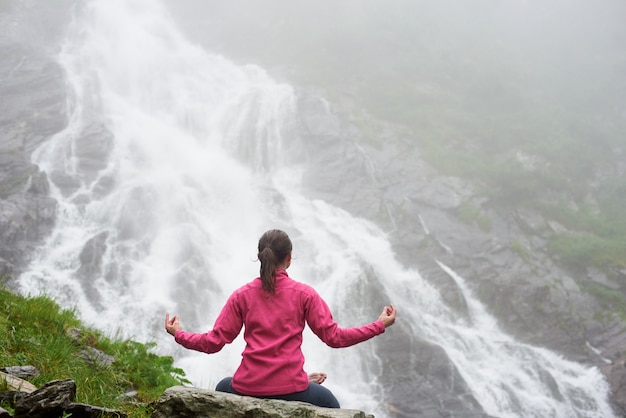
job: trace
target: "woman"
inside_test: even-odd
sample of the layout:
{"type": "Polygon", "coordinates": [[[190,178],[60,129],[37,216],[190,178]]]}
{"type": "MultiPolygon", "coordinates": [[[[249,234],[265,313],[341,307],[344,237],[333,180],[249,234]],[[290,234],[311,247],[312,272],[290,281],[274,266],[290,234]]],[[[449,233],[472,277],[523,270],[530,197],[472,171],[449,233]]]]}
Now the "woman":
{"type": "Polygon", "coordinates": [[[191,333],[182,330],[178,316],[171,317],[166,312],[165,327],[178,343],[187,348],[207,353],[217,353],[224,345],[233,342],[245,324],[244,337],[246,344],[240,365],[232,378],[224,378],[216,387],[217,391],[257,397],[302,401],[325,407],[340,408],[339,403],[331,392],[320,385],[326,378],[325,373],[307,376],[303,368],[304,358],[301,348],[303,331],[306,322],[312,331],[324,342],[331,347],[346,347],[362,342],[382,333],[395,322],[396,310],[393,305],[386,306],[376,321],[360,327],[350,328],[340,328],[333,318],[327,305],[312,287],[291,279],[286,272],[292,257],[292,244],[287,234],[279,230],[271,230],[264,233],[258,244],[258,258],[261,263],[260,276],[237,290],[231,295],[217,318],[213,329],[205,333],[191,333]]]}

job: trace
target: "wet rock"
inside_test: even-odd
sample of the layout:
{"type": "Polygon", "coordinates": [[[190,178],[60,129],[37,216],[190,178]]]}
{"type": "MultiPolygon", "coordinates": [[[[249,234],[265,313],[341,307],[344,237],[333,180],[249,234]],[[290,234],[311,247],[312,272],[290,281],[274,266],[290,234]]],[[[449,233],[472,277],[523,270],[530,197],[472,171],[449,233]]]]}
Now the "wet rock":
{"type": "Polygon", "coordinates": [[[57,203],[48,196],[48,184],[46,176],[31,160],[31,154],[41,143],[66,125],[66,95],[63,71],[48,51],[19,43],[5,43],[3,37],[0,41],[0,47],[5,51],[0,58],[0,95],[3,99],[0,103],[0,271],[10,277],[18,275],[24,267],[33,248],[49,234],[54,224],[57,203]]]}
{"type": "MultiPolygon", "coordinates": [[[[442,348],[404,332],[400,335],[396,334],[394,340],[382,339],[376,342],[387,355],[388,361],[385,367],[381,372],[381,382],[385,392],[383,398],[385,402],[384,407],[390,417],[402,418],[406,417],[437,418],[444,416],[455,416],[471,418],[485,418],[490,417],[475,400],[470,389],[454,367],[450,367],[449,358],[442,348]],[[419,356],[412,356],[408,359],[403,355],[404,347],[411,345],[419,352],[419,356]],[[419,374],[414,373],[419,370],[419,374]]],[[[402,327],[402,323],[398,323],[393,327],[402,327]]]]}
{"type": "Polygon", "coordinates": [[[598,269],[590,266],[587,270],[587,278],[594,283],[598,284],[612,290],[620,290],[620,284],[611,280],[606,274],[598,269]]]}
{"type": "MultiPolygon", "coordinates": [[[[402,139],[402,130],[385,130],[382,136],[367,142],[362,131],[349,127],[352,107],[330,109],[303,98],[300,111],[317,113],[302,119],[302,141],[292,146],[309,168],[302,176],[307,195],[346,210],[355,216],[373,220],[388,234],[400,263],[417,270],[440,290],[444,302],[460,316],[464,315],[463,300],[456,285],[433,267],[434,260],[443,262],[462,277],[471,291],[497,319],[499,327],[518,340],[550,349],[574,361],[601,366],[604,358],[623,350],[626,321],[608,312],[602,299],[586,290],[586,285],[593,281],[617,292],[615,279],[596,274],[589,278],[586,271],[567,271],[550,254],[548,243],[553,235],[574,233],[563,225],[547,218],[531,205],[506,206],[506,202],[493,202],[485,199],[481,184],[467,184],[466,180],[443,176],[421,158],[419,138],[402,139]],[[460,219],[459,206],[466,203],[478,209],[477,215],[485,217],[484,227],[460,219]],[[588,343],[597,349],[589,349],[588,343]],[[335,116],[345,111],[342,117],[335,116]]],[[[461,395],[444,391],[435,378],[424,383],[415,372],[413,377],[405,376],[409,385],[423,391],[424,395],[410,405],[419,405],[420,411],[410,410],[408,395],[393,389],[385,398],[397,412],[389,412],[393,416],[428,416],[455,415],[454,403],[461,395]]],[[[399,347],[413,347],[414,341],[399,341],[395,338],[399,347]]],[[[621,279],[626,276],[617,272],[613,275],[621,279]]],[[[386,358],[385,367],[393,363],[386,358]]],[[[378,128],[385,123],[373,122],[378,128]]],[[[395,372],[405,374],[399,367],[395,372]]]]}
{"type": "Polygon", "coordinates": [[[607,379],[611,389],[612,395],[612,400],[616,408],[622,416],[626,416],[626,357],[623,357],[609,365],[605,366],[602,369],[607,379]]]}

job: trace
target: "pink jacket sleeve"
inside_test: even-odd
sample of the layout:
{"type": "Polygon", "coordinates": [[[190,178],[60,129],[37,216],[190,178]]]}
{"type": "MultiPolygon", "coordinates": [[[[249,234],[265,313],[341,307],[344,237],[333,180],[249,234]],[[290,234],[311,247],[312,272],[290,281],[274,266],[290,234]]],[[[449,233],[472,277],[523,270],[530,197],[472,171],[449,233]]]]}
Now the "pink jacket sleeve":
{"type": "Polygon", "coordinates": [[[305,315],[307,323],[313,332],[325,343],[329,346],[335,348],[348,347],[367,340],[385,332],[385,326],[381,320],[359,327],[349,328],[340,328],[334,320],[327,304],[319,295],[315,294],[310,297],[305,305],[305,315]]]}
{"type": "Polygon", "coordinates": [[[192,333],[182,330],[178,330],[175,334],[175,341],[186,348],[211,354],[219,351],[223,348],[225,344],[231,343],[238,335],[242,329],[243,323],[241,314],[234,301],[234,294],[228,300],[217,318],[213,329],[205,333],[192,333]]]}

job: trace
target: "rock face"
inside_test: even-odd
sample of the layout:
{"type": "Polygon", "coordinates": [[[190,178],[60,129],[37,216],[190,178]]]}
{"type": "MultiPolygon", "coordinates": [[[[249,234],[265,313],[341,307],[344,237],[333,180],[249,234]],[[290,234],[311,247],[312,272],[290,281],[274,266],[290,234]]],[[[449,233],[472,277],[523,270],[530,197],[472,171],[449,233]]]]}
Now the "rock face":
{"type": "Polygon", "coordinates": [[[27,259],[27,255],[43,239],[48,236],[55,222],[56,201],[48,196],[48,182],[45,174],[30,161],[31,154],[40,143],[63,128],[66,123],[66,96],[63,71],[52,58],[52,51],[42,50],[40,46],[28,43],[28,25],[12,26],[8,33],[16,39],[0,37],[0,47],[4,52],[0,58],[0,122],[0,241],[2,245],[0,251],[0,274],[11,275],[20,271],[27,259]]]}
{"type": "Polygon", "coordinates": [[[264,418],[375,418],[372,416],[356,410],[320,408],[306,403],[298,402],[290,402],[279,400],[267,400],[224,393],[209,390],[190,387],[176,386],[166,390],[156,403],[151,418],[189,418],[193,417],[220,418],[247,418],[251,417],[264,418]]]}
{"type": "Polygon", "coordinates": [[[626,356],[609,365],[605,366],[602,369],[611,387],[612,393],[612,397],[617,409],[621,415],[621,416],[626,417],[626,356]]]}
{"type": "MultiPolygon", "coordinates": [[[[465,310],[465,302],[456,285],[434,260],[443,262],[467,281],[473,292],[497,319],[500,326],[518,340],[553,350],[568,358],[603,370],[611,387],[615,410],[625,410],[626,402],[618,396],[626,385],[619,363],[626,345],[626,322],[615,312],[606,312],[604,301],[584,289],[592,283],[626,295],[626,281],[616,283],[603,276],[601,280],[584,271],[567,271],[551,258],[547,245],[550,235],[563,227],[545,218],[537,211],[521,205],[510,207],[487,200],[469,180],[442,176],[422,159],[415,138],[403,139],[393,125],[379,134],[378,145],[369,146],[362,133],[348,122],[351,103],[345,113],[339,107],[330,113],[323,101],[302,93],[299,102],[301,141],[291,145],[288,154],[303,160],[310,169],[303,176],[309,196],[321,199],[366,219],[376,219],[383,230],[387,231],[396,253],[402,263],[415,269],[439,290],[447,303],[462,316],[465,310]],[[464,205],[471,205],[489,221],[486,227],[476,221],[470,222],[458,215],[464,205]]],[[[390,356],[382,379],[386,388],[392,388],[383,397],[401,412],[397,416],[436,416],[444,411],[462,416],[482,416],[480,409],[469,413],[466,408],[473,403],[469,390],[461,385],[447,386],[440,383],[451,380],[459,383],[463,379],[450,379],[440,355],[432,355],[436,350],[421,342],[412,341],[405,344],[420,344],[420,381],[409,380],[406,364],[394,363],[395,356],[390,356]],[[411,399],[420,398],[412,403],[404,389],[407,385],[413,388],[411,399]],[[420,410],[408,410],[415,403],[420,404],[420,410]],[[446,398],[444,406],[432,400],[446,398]],[[460,398],[468,401],[458,406],[460,398]]],[[[382,340],[386,352],[400,351],[404,343],[396,340],[393,344],[382,340]]]]}

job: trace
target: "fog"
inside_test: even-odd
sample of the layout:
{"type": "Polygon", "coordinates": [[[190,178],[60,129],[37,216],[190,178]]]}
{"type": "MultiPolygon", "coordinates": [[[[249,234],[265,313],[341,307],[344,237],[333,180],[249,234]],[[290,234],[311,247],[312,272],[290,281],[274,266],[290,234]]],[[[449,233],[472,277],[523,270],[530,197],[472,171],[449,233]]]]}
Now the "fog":
{"type": "MultiPolygon", "coordinates": [[[[476,177],[476,161],[494,165],[494,159],[513,148],[542,156],[552,165],[543,176],[584,181],[623,163],[622,147],[626,129],[626,4],[621,1],[485,1],[347,1],[340,4],[314,1],[226,2],[189,0],[183,5],[170,6],[190,38],[240,64],[257,64],[268,70],[272,77],[300,87],[315,88],[332,101],[361,111],[406,129],[410,140],[422,147],[455,149],[463,153],[448,171],[455,175],[476,177]]],[[[577,198],[586,192],[568,189],[565,193],[577,198]]],[[[509,187],[495,183],[492,188],[509,187]]]]}
{"type": "Polygon", "coordinates": [[[428,87],[440,89],[450,95],[448,104],[473,103],[498,108],[503,99],[522,106],[547,101],[564,105],[599,106],[610,111],[614,106],[624,106],[624,80],[626,76],[626,25],[626,3],[612,0],[591,3],[587,1],[396,1],[391,3],[379,1],[347,1],[339,4],[313,1],[290,2],[284,1],[259,2],[247,1],[224,2],[189,0],[171,7],[189,34],[208,48],[243,64],[255,63],[295,83],[310,84],[345,94],[368,95],[372,101],[381,100],[395,108],[419,103],[421,99],[429,100],[428,87]],[[381,91],[389,85],[398,87],[393,93],[381,91]]]}
{"type": "MultiPolygon", "coordinates": [[[[255,64],[267,70],[271,77],[298,87],[318,89],[321,95],[338,104],[348,103],[373,116],[408,128],[415,143],[436,143],[440,146],[456,147],[470,142],[480,147],[471,154],[473,158],[491,158],[483,152],[518,147],[553,158],[555,154],[564,155],[584,142],[592,145],[582,151],[592,155],[585,159],[573,151],[567,164],[556,164],[569,176],[587,178],[598,170],[598,161],[622,146],[626,129],[626,16],[626,3],[619,0],[585,1],[493,0],[395,1],[391,3],[375,0],[334,2],[304,1],[219,1],[186,0],[165,3],[190,40],[238,64],[255,64]]],[[[0,2],[0,10],[23,9],[39,12],[29,25],[18,26],[4,18],[4,37],[12,37],[35,48],[47,48],[52,55],[55,47],[49,40],[63,35],[63,26],[54,23],[71,14],[71,1],[4,1],[0,2]]]]}

